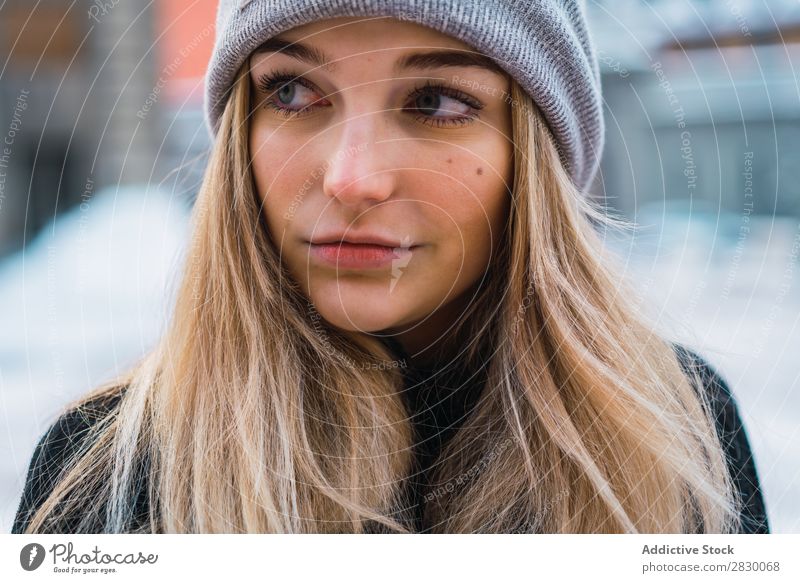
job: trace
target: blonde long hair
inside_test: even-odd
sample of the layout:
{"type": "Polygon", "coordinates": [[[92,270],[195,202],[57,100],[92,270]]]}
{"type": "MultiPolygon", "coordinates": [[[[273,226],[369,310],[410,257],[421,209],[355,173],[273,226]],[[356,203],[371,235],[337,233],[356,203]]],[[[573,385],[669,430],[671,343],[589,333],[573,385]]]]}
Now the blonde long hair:
{"type": "MultiPolygon", "coordinates": [[[[26,532],[59,532],[70,518],[77,532],[318,532],[413,531],[401,509],[403,484],[411,468],[414,439],[399,369],[374,366],[395,356],[377,337],[346,333],[311,317],[312,308],[282,264],[265,228],[250,171],[248,150],[249,76],[243,68],[232,88],[193,213],[193,235],[171,322],[159,344],[124,377],[97,389],[70,407],[78,412],[101,398],[119,398],[118,405],[93,425],[84,446],[66,463],[57,487],[32,517],[26,532]],[[145,480],[149,515],[134,523],[134,501],[145,480]]],[[[468,339],[467,359],[479,359],[478,337],[491,343],[482,398],[440,454],[424,516],[435,532],[661,533],[737,531],[739,506],[699,378],[686,376],[671,345],[646,324],[593,226],[614,223],[572,186],[547,127],[531,98],[512,80],[511,101],[515,167],[511,209],[503,246],[456,333],[468,339]]]]}

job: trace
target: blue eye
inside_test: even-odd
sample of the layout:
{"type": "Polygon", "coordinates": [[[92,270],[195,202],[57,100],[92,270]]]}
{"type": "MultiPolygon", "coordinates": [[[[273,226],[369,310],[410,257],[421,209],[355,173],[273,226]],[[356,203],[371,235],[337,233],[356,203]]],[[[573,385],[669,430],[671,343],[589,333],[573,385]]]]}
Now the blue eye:
{"type": "Polygon", "coordinates": [[[313,89],[298,78],[290,75],[279,74],[272,77],[268,76],[259,78],[258,89],[269,95],[264,104],[285,115],[290,116],[303,112],[311,106],[324,100],[318,98],[313,100],[314,93],[313,89]],[[302,99],[304,95],[308,103],[292,106],[291,104],[298,96],[302,99]],[[277,101],[273,101],[273,96],[277,101]]]}
{"type": "MultiPolygon", "coordinates": [[[[472,122],[479,117],[477,111],[483,108],[482,104],[468,95],[451,87],[434,82],[429,81],[423,85],[416,87],[409,93],[408,100],[411,104],[402,110],[413,114],[419,122],[438,127],[462,125],[472,122]],[[436,115],[438,113],[452,114],[450,116],[436,115]]],[[[310,113],[316,106],[331,105],[324,97],[318,97],[312,85],[303,78],[285,71],[262,75],[257,79],[257,89],[268,96],[262,103],[284,117],[294,118],[310,113]]]]}

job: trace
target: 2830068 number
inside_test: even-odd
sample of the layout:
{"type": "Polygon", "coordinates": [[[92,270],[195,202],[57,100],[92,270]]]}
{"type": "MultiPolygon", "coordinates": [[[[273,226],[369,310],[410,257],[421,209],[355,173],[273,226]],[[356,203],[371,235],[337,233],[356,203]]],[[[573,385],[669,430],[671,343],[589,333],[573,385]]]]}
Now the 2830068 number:
{"type": "Polygon", "coordinates": [[[780,565],[779,561],[738,561],[734,562],[731,562],[731,572],[742,571],[740,572],[753,571],[764,571],[768,572],[773,571],[780,571],[780,565]]]}

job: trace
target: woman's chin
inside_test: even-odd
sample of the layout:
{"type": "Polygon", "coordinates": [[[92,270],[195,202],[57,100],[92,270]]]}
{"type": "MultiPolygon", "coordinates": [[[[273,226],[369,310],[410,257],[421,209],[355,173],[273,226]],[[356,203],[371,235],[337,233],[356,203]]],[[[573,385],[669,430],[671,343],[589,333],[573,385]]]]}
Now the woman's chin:
{"type": "Polygon", "coordinates": [[[392,327],[404,320],[405,312],[399,309],[401,307],[384,298],[372,298],[365,296],[354,298],[339,297],[332,295],[323,300],[314,302],[315,308],[322,318],[332,325],[343,330],[362,332],[373,332],[392,327]]]}

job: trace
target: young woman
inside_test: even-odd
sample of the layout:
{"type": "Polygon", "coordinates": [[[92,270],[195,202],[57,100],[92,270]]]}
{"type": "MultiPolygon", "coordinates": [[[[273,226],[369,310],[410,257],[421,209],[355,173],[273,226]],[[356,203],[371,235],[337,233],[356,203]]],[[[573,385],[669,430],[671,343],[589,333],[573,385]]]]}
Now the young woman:
{"type": "Polygon", "coordinates": [[[658,336],[646,322],[612,258],[604,254],[596,228],[614,224],[582,194],[597,169],[603,131],[598,69],[579,3],[427,2],[423,11],[411,10],[417,3],[375,2],[360,7],[295,1],[298,12],[280,13],[273,2],[222,2],[215,53],[208,73],[207,113],[216,140],[194,212],[194,235],[173,317],[162,342],[128,375],[72,404],[36,447],[14,530],[20,532],[384,532],[500,533],[769,532],[751,450],[727,384],[701,357],[658,336]]]}

